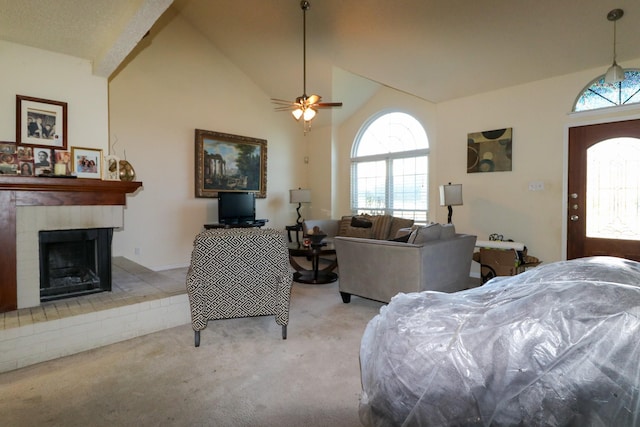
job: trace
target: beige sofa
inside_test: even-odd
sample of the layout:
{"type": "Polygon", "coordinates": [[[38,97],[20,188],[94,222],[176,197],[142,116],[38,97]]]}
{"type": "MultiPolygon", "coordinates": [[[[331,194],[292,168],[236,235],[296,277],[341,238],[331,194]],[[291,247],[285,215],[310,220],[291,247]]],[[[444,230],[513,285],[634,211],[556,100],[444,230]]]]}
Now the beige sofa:
{"type": "Polygon", "coordinates": [[[337,236],[368,238],[380,240],[390,240],[403,233],[400,230],[406,229],[412,226],[414,222],[413,220],[396,217],[389,215],[360,215],[355,217],[351,216],[344,216],[340,219],[305,220],[303,223],[303,234],[308,235],[316,226],[328,236],[324,241],[331,242],[337,236]]]}
{"type": "Polygon", "coordinates": [[[453,225],[434,225],[413,231],[409,243],[337,236],[334,240],[337,255],[339,272],[339,288],[344,303],[350,302],[351,294],[388,303],[392,297],[398,293],[418,292],[427,290],[453,292],[469,288],[471,264],[476,240],[476,236],[456,233],[453,225]]]}

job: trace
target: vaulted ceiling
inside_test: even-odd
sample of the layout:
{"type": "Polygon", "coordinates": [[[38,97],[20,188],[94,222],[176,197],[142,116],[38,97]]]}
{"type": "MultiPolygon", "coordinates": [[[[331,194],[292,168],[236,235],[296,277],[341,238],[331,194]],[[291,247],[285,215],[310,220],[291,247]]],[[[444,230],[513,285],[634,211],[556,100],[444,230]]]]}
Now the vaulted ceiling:
{"type": "MultiPolygon", "coordinates": [[[[592,68],[602,68],[603,73],[612,62],[613,24],[605,18],[610,9],[622,8],[626,14],[617,24],[619,64],[640,57],[640,1],[636,0],[353,0],[310,0],[311,8],[307,14],[307,92],[324,95],[324,101],[344,100],[340,93],[332,93],[333,67],[433,102],[438,102],[592,68]]],[[[46,2],[39,0],[0,0],[0,39],[87,59],[94,62],[94,74],[109,77],[163,12],[170,6],[240,68],[271,97],[292,99],[302,94],[302,13],[299,0],[62,0],[46,2]]]]}

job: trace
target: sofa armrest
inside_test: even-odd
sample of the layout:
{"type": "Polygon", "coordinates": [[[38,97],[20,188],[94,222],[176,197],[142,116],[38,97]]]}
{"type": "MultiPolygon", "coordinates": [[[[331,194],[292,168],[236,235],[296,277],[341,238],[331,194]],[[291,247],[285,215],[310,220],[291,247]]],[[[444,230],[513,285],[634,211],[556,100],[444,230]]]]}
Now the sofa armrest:
{"type": "Polygon", "coordinates": [[[360,296],[387,303],[397,292],[411,292],[417,290],[417,284],[421,276],[420,245],[391,241],[338,236],[334,240],[338,262],[339,280],[339,288],[341,292],[360,296]]]}
{"type": "Polygon", "coordinates": [[[456,234],[454,238],[423,243],[421,252],[422,264],[425,268],[422,272],[421,287],[420,291],[429,290],[448,292],[454,292],[464,289],[468,286],[470,271],[476,239],[476,235],[456,234]]]}

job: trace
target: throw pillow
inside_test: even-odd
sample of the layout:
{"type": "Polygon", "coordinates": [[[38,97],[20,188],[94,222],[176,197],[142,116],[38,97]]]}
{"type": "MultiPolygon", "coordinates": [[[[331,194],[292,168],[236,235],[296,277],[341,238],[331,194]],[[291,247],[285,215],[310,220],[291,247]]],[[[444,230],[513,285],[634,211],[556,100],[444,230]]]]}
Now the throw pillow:
{"type": "Polygon", "coordinates": [[[440,239],[443,240],[450,239],[454,237],[456,233],[454,224],[450,223],[452,224],[446,224],[442,225],[440,236],[440,239]]]}
{"type": "Polygon", "coordinates": [[[355,216],[351,218],[350,227],[367,228],[372,228],[373,224],[369,219],[359,216],[355,216]]]}
{"type": "Polygon", "coordinates": [[[440,239],[440,237],[442,226],[438,223],[436,223],[416,230],[416,235],[413,242],[415,244],[422,244],[431,241],[440,239]]]}
{"type": "MultiPolygon", "coordinates": [[[[375,239],[384,240],[389,238],[389,232],[392,220],[392,215],[377,215],[368,217],[373,221],[373,236],[375,239]]],[[[394,238],[394,235],[390,236],[394,238]]]]}

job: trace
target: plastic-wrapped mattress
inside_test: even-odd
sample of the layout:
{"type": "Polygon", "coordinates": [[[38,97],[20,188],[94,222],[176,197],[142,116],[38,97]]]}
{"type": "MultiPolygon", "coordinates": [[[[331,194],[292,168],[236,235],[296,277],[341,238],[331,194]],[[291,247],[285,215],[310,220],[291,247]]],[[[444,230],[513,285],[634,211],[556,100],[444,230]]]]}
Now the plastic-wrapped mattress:
{"type": "Polygon", "coordinates": [[[547,264],[516,276],[495,278],[481,287],[451,294],[435,292],[399,294],[369,322],[362,339],[360,352],[362,387],[360,418],[365,426],[640,426],[640,263],[609,257],[595,257],[547,264]]]}

